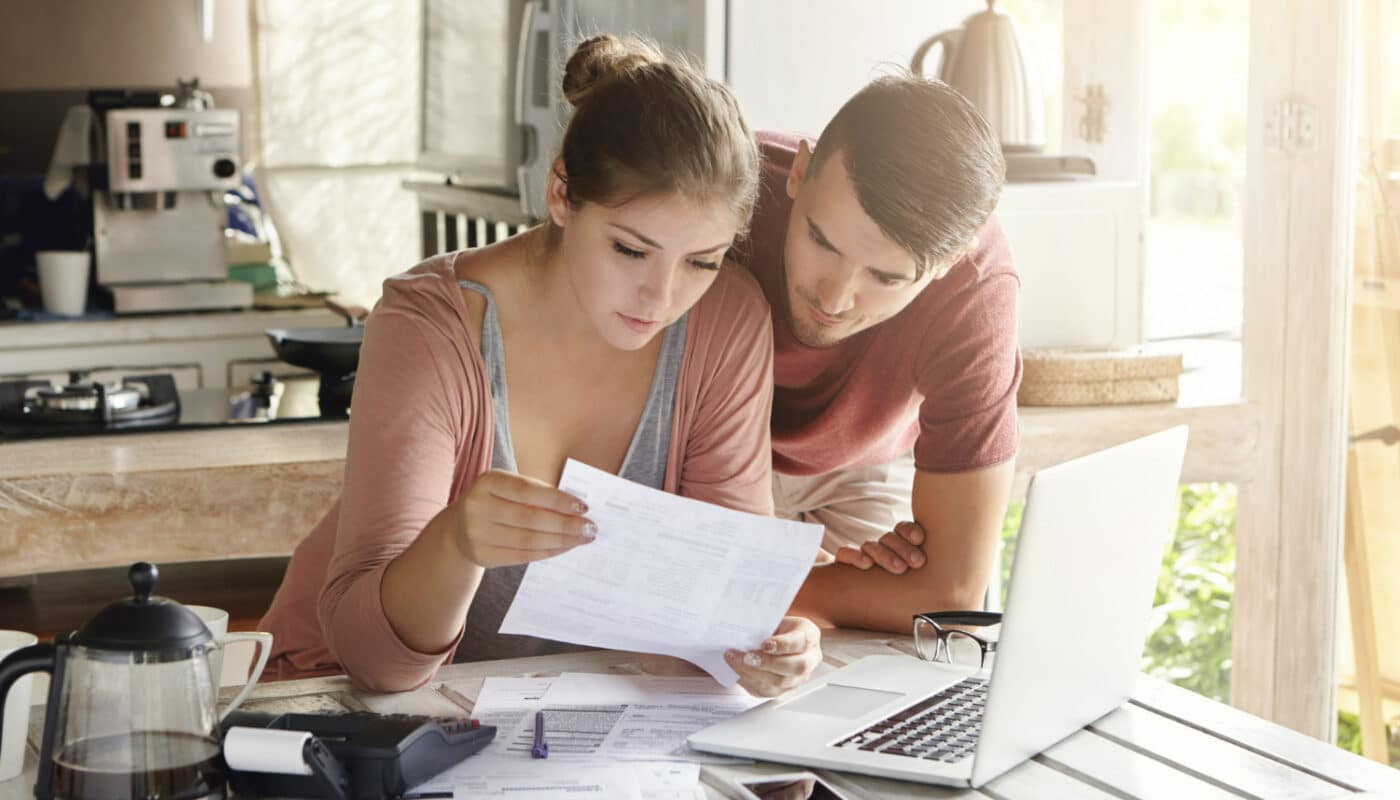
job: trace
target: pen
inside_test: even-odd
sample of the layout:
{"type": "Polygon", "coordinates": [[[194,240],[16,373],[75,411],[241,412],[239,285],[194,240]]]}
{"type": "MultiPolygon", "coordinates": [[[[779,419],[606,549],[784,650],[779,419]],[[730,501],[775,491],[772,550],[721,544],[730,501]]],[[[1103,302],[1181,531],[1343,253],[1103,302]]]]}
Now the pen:
{"type": "Polygon", "coordinates": [[[532,758],[539,759],[547,758],[549,749],[544,737],[544,711],[537,711],[535,717],[534,739],[531,751],[532,758]]]}

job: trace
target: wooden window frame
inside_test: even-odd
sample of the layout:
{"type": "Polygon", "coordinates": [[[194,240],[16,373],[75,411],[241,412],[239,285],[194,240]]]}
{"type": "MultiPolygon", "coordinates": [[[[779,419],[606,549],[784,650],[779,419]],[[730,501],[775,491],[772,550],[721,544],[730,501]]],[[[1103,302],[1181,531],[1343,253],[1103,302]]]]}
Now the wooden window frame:
{"type": "MultiPolygon", "coordinates": [[[[1184,480],[1224,480],[1239,484],[1231,704],[1327,741],[1335,731],[1335,665],[1340,557],[1344,524],[1346,412],[1355,167],[1355,64],[1359,11],[1356,0],[1252,0],[1249,33],[1249,77],[1243,235],[1244,253],[1243,396],[1239,402],[1214,407],[1148,411],[1104,410],[1097,416],[1111,423],[1094,430],[1095,441],[1183,421],[1193,426],[1184,480]],[[1279,144],[1270,119],[1284,102],[1306,108],[1314,122],[1311,145],[1279,144]]],[[[1147,0],[1065,0],[1065,149],[1093,154],[1107,177],[1147,182],[1149,122],[1146,99],[1147,0]],[[1111,104],[1104,142],[1091,144],[1079,138],[1077,96],[1092,83],[1102,84],[1111,104]]],[[[1079,440],[1061,446],[1032,448],[1021,469],[1091,448],[1079,440]]],[[[1053,423],[1055,416],[1028,409],[1026,428],[1053,423]]]]}

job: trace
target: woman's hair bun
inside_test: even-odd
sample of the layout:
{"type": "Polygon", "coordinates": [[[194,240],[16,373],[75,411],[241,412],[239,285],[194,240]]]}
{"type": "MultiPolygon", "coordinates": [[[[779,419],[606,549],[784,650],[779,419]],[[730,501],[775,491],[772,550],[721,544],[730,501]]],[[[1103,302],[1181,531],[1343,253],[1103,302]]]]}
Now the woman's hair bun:
{"type": "Polygon", "coordinates": [[[581,42],[575,49],[565,66],[562,88],[563,95],[572,106],[577,107],[585,96],[596,86],[631,69],[665,61],[664,55],[651,43],[636,37],[618,37],[608,34],[600,34],[581,42]]]}

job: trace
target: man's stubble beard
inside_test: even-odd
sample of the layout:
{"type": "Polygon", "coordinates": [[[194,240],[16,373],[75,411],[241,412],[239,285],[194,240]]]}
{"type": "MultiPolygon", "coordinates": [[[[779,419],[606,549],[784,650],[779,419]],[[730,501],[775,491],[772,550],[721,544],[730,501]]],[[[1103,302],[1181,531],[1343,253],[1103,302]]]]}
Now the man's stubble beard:
{"type": "Polygon", "coordinates": [[[788,326],[797,340],[805,346],[816,348],[832,347],[852,335],[850,323],[844,320],[841,325],[831,328],[824,328],[808,318],[798,316],[810,306],[798,296],[795,301],[799,310],[795,312],[793,306],[794,298],[789,297],[788,326]]]}

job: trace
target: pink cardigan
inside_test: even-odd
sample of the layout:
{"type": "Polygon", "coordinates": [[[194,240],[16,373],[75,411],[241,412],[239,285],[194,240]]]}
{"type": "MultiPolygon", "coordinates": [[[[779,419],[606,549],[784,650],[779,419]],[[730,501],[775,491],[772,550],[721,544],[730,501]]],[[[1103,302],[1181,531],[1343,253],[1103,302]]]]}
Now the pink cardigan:
{"type": "MultiPolygon", "coordinates": [[[[376,690],[400,690],[425,684],[441,664],[450,661],[461,640],[438,653],[411,650],[392,630],[381,603],[380,582],[389,562],[408,547],[435,515],[458,498],[492,462],[493,410],[485,364],[454,271],[455,253],[433,258],[384,282],[383,296],[368,320],[354,392],[344,480],[340,499],[296,549],[271,608],[257,627],[274,635],[274,647],[264,676],[276,680],[345,671],[357,685],[376,690]]],[[[726,267],[691,312],[677,390],[664,489],[674,493],[753,513],[772,514],[770,432],[773,351],[770,313],[759,287],[746,271],[726,267]]]]}

